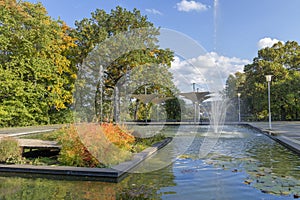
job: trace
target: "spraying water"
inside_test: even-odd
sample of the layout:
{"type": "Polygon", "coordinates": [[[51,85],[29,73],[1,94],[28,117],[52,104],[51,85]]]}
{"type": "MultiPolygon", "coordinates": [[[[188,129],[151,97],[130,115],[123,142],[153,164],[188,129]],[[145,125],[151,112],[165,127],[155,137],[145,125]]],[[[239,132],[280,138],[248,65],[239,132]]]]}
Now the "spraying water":
{"type": "Polygon", "coordinates": [[[214,0],[214,51],[216,51],[217,41],[217,18],[218,4],[218,0],[214,0]]]}
{"type": "MultiPolygon", "coordinates": [[[[215,63],[215,72],[219,74],[219,78],[213,80],[208,84],[209,86],[210,91],[213,95],[213,96],[210,101],[210,106],[211,108],[209,112],[209,116],[210,124],[208,132],[200,148],[199,155],[201,157],[205,157],[211,150],[216,144],[222,132],[224,125],[225,121],[228,102],[227,100],[221,93],[224,87],[224,85],[220,72],[218,68],[223,66],[218,65],[217,60],[215,63]]],[[[216,53],[217,39],[217,20],[218,8],[219,4],[218,0],[214,0],[214,50],[216,53]]]]}

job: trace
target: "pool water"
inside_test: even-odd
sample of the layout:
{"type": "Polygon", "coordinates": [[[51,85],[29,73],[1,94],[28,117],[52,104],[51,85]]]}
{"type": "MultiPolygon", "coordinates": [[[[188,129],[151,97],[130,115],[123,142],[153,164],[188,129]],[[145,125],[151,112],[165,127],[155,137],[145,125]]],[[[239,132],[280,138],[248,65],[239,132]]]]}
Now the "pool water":
{"type": "Polygon", "coordinates": [[[68,180],[59,180],[59,176],[54,178],[28,177],[24,178],[10,174],[0,174],[0,199],[99,199],[190,199],[279,199],[294,199],[300,195],[300,157],[293,153],[271,139],[257,131],[237,126],[225,126],[220,137],[215,139],[216,144],[205,157],[201,156],[199,150],[207,137],[207,126],[165,126],[162,131],[168,136],[174,136],[173,142],[142,164],[119,183],[107,183],[96,181],[68,180]]]}

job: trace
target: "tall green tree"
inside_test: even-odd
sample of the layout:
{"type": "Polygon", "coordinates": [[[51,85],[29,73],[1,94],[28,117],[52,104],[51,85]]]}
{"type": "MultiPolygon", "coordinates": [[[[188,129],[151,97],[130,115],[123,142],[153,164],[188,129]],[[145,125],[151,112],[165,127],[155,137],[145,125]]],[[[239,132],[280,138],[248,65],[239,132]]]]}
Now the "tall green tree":
{"type": "Polygon", "coordinates": [[[300,87],[300,47],[296,41],[289,41],[284,44],[280,42],[275,44],[271,47],[264,48],[258,51],[258,56],[253,59],[253,63],[246,65],[244,69],[246,77],[245,83],[243,89],[243,96],[249,112],[254,116],[254,118],[259,120],[266,119],[268,113],[267,88],[267,83],[264,75],[273,75],[271,85],[271,102],[272,118],[276,120],[291,120],[299,119],[300,109],[299,101],[300,97],[299,89],[300,87]]]}
{"type": "Polygon", "coordinates": [[[240,72],[236,72],[235,74],[230,74],[226,81],[225,93],[227,98],[232,99],[236,98],[237,97],[237,93],[241,93],[244,86],[245,80],[245,74],[240,72]]]}
{"type": "Polygon", "coordinates": [[[52,20],[47,14],[46,10],[40,3],[34,4],[27,2],[12,0],[0,0],[0,80],[0,126],[20,126],[55,123],[62,123],[65,119],[61,116],[65,117],[70,114],[69,110],[73,100],[74,82],[76,78],[76,69],[67,58],[67,53],[70,47],[74,46],[74,39],[69,36],[69,28],[61,21],[52,20]]]}
{"type": "MultiPolygon", "coordinates": [[[[245,96],[244,90],[243,92],[246,77],[245,74],[246,73],[237,72],[234,74],[230,74],[226,81],[225,94],[226,96],[229,100],[230,105],[227,110],[228,114],[227,116],[227,120],[231,120],[234,121],[238,120],[238,94],[239,92],[242,98],[244,94],[245,96]]],[[[241,109],[240,112],[244,114],[243,115],[244,121],[245,119],[245,113],[248,113],[244,110],[245,108],[244,103],[243,103],[239,105],[241,109]]]]}
{"type": "MultiPolygon", "coordinates": [[[[159,34],[159,29],[154,27],[152,23],[136,9],[129,11],[118,6],[109,13],[98,9],[92,13],[91,19],[84,19],[75,23],[76,27],[73,34],[77,39],[78,46],[74,49],[74,53],[81,56],[74,56],[74,60],[77,64],[79,70],[78,77],[78,85],[76,94],[76,107],[80,113],[80,115],[84,115],[86,119],[90,118],[85,114],[95,113],[102,121],[103,115],[118,122],[119,112],[119,104],[122,100],[120,96],[122,92],[119,87],[125,84],[126,78],[133,69],[139,66],[146,66],[151,69],[166,68],[170,67],[173,57],[173,53],[167,49],[160,49],[157,43],[157,37],[159,34]]],[[[134,79],[131,75],[130,80],[134,79]]]]}

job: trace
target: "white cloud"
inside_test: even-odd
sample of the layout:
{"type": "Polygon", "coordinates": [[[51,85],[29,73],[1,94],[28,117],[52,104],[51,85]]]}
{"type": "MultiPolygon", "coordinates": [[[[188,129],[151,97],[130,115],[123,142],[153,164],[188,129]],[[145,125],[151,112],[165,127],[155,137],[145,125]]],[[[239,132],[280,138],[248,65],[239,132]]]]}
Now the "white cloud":
{"type": "Polygon", "coordinates": [[[179,11],[187,12],[195,10],[196,11],[204,11],[208,9],[208,6],[199,2],[193,1],[193,0],[191,1],[183,0],[175,5],[177,5],[178,12],[179,11]]]}
{"type": "Polygon", "coordinates": [[[265,37],[265,38],[259,40],[258,44],[257,45],[259,49],[262,49],[268,47],[272,47],[274,44],[279,42],[281,40],[275,39],[273,39],[269,37],[265,37]]]}
{"type": "Polygon", "coordinates": [[[191,91],[191,83],[197,83],[201,90],[218,91],[223,89],[225,85],[226,80],[230,74],[232,74],[238,71],[242,72],[245,65],[250,63],[249,60],[232,57],[221,56],[214,52],[210,52],[197,57],[182,61],[177,56],[172,63],[172,66],[170,70],[173,74],[176,86],[183,92],[187,92],[191,91]]]}
{"type": "Polygon", "coordinates": [[[145,9],[145,11],[151,14],[158,15],[163,15],[161,12],[155,9],[145,9]]]}

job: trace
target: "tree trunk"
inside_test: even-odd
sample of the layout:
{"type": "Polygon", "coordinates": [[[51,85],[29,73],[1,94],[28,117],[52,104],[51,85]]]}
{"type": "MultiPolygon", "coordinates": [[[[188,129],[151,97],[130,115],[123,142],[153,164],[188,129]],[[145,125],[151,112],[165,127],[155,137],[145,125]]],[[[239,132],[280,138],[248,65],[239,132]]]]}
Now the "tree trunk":
{"type": "Polygon", "coordinates": [[[139,99],[138,101],[137,99],[135,108],[134,113],[134,120],[137,121],[137,115],[139,103],[139,99]]]}
{"type": "Polygon", "coordinates": [[[119,122],[120,118],[120,108],[119,93],[119,89],[116,85],[115,87],[114,92],[114,120],[117,124],[119,122]]]}

